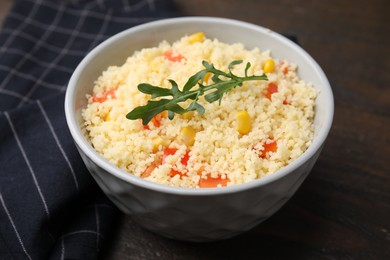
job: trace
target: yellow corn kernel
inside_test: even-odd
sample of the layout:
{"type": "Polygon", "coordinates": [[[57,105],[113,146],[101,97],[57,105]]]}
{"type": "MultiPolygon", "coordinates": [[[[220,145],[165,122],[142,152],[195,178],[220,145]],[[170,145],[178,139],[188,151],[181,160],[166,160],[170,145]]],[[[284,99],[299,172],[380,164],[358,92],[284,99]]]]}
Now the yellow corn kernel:
{"type": "Polygon", "coordinates": [[[208,81],[210,78],[212,74],[211,72],[207,72],[204,77],[204,82],[208,82],[208,81]]]}
{"type": "Polygon", "coordinates": [[[106,121],[110,121],[111,120],[110,113],[107,113],[107,114],[104,119],[106,121]]]}
{"type": "Polygon", "coordinates": [[[168,117],[168,111],[164,111],[160,112],[161,117],[164,118],[168,117]]]}
{"type": "Polygon", "coordinates": [[[251,120],[250,116],[247,111],[239,111],[241,112],[237,112],[235,117],[237,122],[237,128],[236,128],[239,133],[243,135],[247,134],[250,132],[252,124],[251,125],[251,120]]]}
{"type": "Polygon", "coordinates": [[[273,72],[275,64],[274,60],[272,59],[268,59],[265,63],[263,68],[263,72],[265,73],[269,73],[273,72]]]}
{"type": "Polygon", "coordinates": [[[160,146],[163,145],[164,141],[163,138],[160,137],[160,136],[156,136],[158,137],[154,137],[152,140],[153,144],[153,152],[157,152],[160,146]]]}
{"type": "Polygon", "coordinates": [[[181,128],[180,133],[180,138],[186,146],[191,146],[194,144],[195,140],[196,131],[190,126],[186,126],[186,127],[181,128]]]}
{"type": "Polygon", "coordinates": [[[183,119],[185,119],[189,120],[194,116],[194,112],[192,111],[188,111],[190,112],[187,112],[181,115],[183,119]]]}
{"type": "Polygon", "coordinates": [[[197,32],[199,33],[195,33],[189,36],[188,41],[191,44],[198,42],[203,42],[205,38],[205,34],[202,32],[197,32]]]}

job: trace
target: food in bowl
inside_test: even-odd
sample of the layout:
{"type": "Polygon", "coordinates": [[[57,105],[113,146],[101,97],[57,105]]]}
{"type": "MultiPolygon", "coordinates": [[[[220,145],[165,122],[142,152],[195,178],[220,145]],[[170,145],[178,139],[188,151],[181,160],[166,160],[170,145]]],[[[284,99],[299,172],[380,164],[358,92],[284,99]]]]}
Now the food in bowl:
{"type": "MultiPolygon", "coordinates": [[[[161,42],[158,46],[137,51],[121,66],[108,67],[95,82],[92,94],[87,96],[88,104],[82,113],[90,141],[95,150],[113,164],[129,173],[151,181],[172,186],[191,188],[208,188],[230,186],[249,182],[273,173],[284,167],[299,157],[310,145],[313,138],[314,127],[313,125],[316,91],[312,85],[300,79],[297,74],[297,66],[288,61],[272,58],[270,50],[246,49],[242,43],[229,44],[221,42],[217,39],[209,39],[202,33],[196,33],[182,38],[171,44],[166,41],[161,42]],[[206,72],[205,67],[212,66],[217,70],[242,78],[257,77],[262,79],[248,80],[237,86],[232,87],[211,103],[201,95],[196,102],[204,109],[194,109],[173,115],[171,112],[162,111],[149,120],[140,119],[130,120],[125,116],[138,107],[146,107],[152,96],[139,91],[140,83],[170,89],[176,84],[181,91],[190,78],[202,70],[206,72]]],[[[228,79],[204,72],[198,83],[202,86],[209,86],[228,79]]],[[[190,99],[182,103],[183,108],[189,108],[194,101],[190,99]]]]}
{"type": "MultiPolygon", "coordinates": [[[[320,66],[309,54],[300,47],[272,30],[256,25],[229,19],[209,17],[181,17],[156,21],[130,28],[106,40],[90,52],[81,62],[73,73],[68,85],[65,98],[65,113],[70,132],[83,161],[98,185],[113,202],[120,209],[143,227],[166,237],[189,241],[212,241],[229,238],[251,229],[274,214],[293,196],[310,172],[321,153],[332,124],[334,105],[331,87],[327,78],[320,66]],[[276,69],[279,63],[276,58],[294,62],[298,68],[296,72],[300,78],[312,83],[317,93],[315,100],[314,135],[310,145],[304,153],[274,173],[265,174],[261,178],[242,184],[218,188],[183,188],[161,184],[138,177],[110,163],[93,147],[82,113],[89,103],[85,95],[95,95],[92,90],[95,82],[110,65],[124,65],[126,57],[131,56],[134,51],[157,46],[164,39],[172,43],[184,35],[202,30],[208,36],[230,44],[240,42],[249,49],[259,47],[263,50],[271,49],[276,69]]],[[[242,76],[246,71],[237,65],[233,71],[242,76]]],[[[133,105],[123,111],[123,118],[136,107],[133,105]]],[[[228,92],[223,97],[221,106],[227,105],[226,100],[232,92],[228,92]]],[[[204,116],[209,115],[212,111],[206,109],[204,116]]],[[[252,75],[254,63],[247,75],[252,75]]],[[[145,93],[139,93],[139,97],[145,98],[145,93]]],[[[175,114],[175,120],[179,119],[181,115],[175,114]]],[[[291,64],[287,63],[289,70],[293,68],[291,64]]],[[[122,125],[127,126],[129,119],[122,125]]],[[[244,60],[241,66],[247,65],[244,60]]],[[[118,99],[119,93],[114,93],[118,99]]],[[[202,63],[198,68],[203,69],[202,63]]],[[[261,75],[260,71],[254,75],[261,75]]],[[[154,127],[149,123],[150,129],[154,127]]],[[[219,68],[226,72],[225,68],[219,68]]]]}

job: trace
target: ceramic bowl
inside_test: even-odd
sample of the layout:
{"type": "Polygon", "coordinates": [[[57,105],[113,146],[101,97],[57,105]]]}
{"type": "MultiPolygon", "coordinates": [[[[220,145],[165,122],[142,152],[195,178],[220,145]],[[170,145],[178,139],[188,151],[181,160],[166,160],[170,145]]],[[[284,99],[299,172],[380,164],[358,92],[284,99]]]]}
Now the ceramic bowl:
{"type": "Polygon", "coordinates": [[[97,183],[118,208],[128,214],[143,227],[161,235],[175,239],[191,241],[210,241],[228,238],[249,230],[271,216],[290,199],[310,172],[318,157],[331,127],[333,116],[333,97],[330,85],[323,71],[310,55],[299,46],[277,33],[257,25],[229,19],[206,17],[187,17],[161,20],[148,23],[128,29],[106,40],[90,52],[82,61],[72,75],[66,92],[65,109],[67,123],[82,158],[97,183]],[[171,187],[148,181],[128,173],[111,164],[95,151],[88,140],[81,115],[81,110],[87,106],[86,94],[92,92],[93,83],[102,72],[110,65],[122,65],[133,52],[144,48],[157,46],[162,40],[173,42],[185,35],[202,31],[210,38],[216,38],[223,42],[230,43],[242,42],[249,49],[256,47],[271,50],[273,57],[290,61],[298,65],[298,75],[306,81],[313,83],[318,92],[315,110],[315,135],[312,144],[300,157],[284,168],[261,179],[244,184],[220,188],[195,189],[171,187]]]}

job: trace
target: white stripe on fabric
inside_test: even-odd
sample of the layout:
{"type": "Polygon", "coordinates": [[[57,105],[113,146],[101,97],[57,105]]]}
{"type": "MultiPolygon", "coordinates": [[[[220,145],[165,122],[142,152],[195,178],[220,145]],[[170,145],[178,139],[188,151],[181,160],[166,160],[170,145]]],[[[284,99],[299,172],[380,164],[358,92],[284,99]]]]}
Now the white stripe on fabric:
{"type": "Polygon", "coordinates": [[[56,143],[60,150],[70,170],[76,186],[77,190],[79,190],[79,184],[76,175],[72,166],[56,134],[48,116],[47,115],[41,102],[38,99],[37,103],[45,119],[54,138],[56,142],[56,143]]]}
{"type": "MultiPolygon", "coordinates": [[[[27,23],[21,23],[18,27],[13,29],[11,34],[7,39],[0,49],[0,55],[2,51],[6,51],[6,50],[8,46],[12,46],[12,44],[11,44],[14,39],[16,34],[20,31],[21,31],[26,27],[27,23]]],[[[39,8],[39,5],[43,2],[41,1],[42,0],[32,1],[33,7],[26,17],[24,18],[26,19],[30,19],[35,16],[39,8]]]]}
{"type": "MultiPolygon", "coordinates": [[[[54,20],[50,26],[49,26],[45,32],[37,42],[35,42],[34,46],[30,53],[35,53],[40,47],[43,42],[50,36],[50,32],[55,30],[55,27],[61,19],[64,8],[65,10],[65,5],[61,4],[58,8],[57,14],[54,19],[54,20]]],[[[15,66],[12,70],[19,71],[26,61],[25,57],[22,58],[15,66]]],[[[8,84],[9,80],[13,77],[9,73],[6,78],[1,82],[0,88],[4,88],[5,85],[8,84]]],[[[22,104],[25,102],[22,102],[18,104],[22,104]]]]}
{"type": "Polygon", "coordinates": [[[108,25],[112,17],[112,11],[109,11],[104,17],[103,23],[99,31],[94,40],[90,45],[88,49],[88,52],[94,48],[104,36],[103,36],[106,31],[108,27],[108,25]]]}
{"type": "Polygon", "coordinates": [[[143,0],[138,2],[133,5],[130,5],[129,0],[122,0],[122,4],[124,5],[124,10],[128,12],[130,12],[137,11],[146,6],[148,6],[150,10],[152,10],[151,7],[150,2],[153,2],[153,0],[151,1],[147,0],[143,0]]]}
{"type": "Polygon", "coordinates": [[[2,94],[18,98],[25,101],[25,102],[30,104],[35,102],[18,93],[11,90],[4,89],[0,89],[0,94],[2,94]]]}
{"type": "MultiPolygon", "coordinates": [[[[71,35],[73,32],[73,30],[59,26],[56,27],[56,32],[59,33],[67,35],[71,35]]],[[[40,22],[41,21],[33,20],[35,21],[31,21],[30,24],[40,29],[47,30],[48,25],[40,22]]],[[[89,40],[93,39],[96,37],[93,33],[81,32],[79,34],[80,38],[85,38],[83,39],[89,40]]],[[[16,13],[10,13],[8,17],[18,20],[25,21],[24,16],[21,15],[16,13]]]]}
{"type": "MultiPolygon", "coordinates": [[[[4,66],[0,64],[0,70],[2,70],[7,72],[10,74],[15,75],[21,78],[32,81],[35,83],[47,88],[53,89],[56,90],[63,91],[67,88],[64,86],[63,86],[42,81],[42,80],[35,77],[29,74],[27,74],[23,73],[11,68],[4,66]]],[[[26,97],[24,98],[30,100],[28,99],[30,98],[26,97]]]]}
{"type": "Polygon", "coordinates": [[[37,181],[35,173],[32,167],[19,138],[15,128],[9,115],[8,112],[4,112],[5,116],[6,117],[12,131],[15,139],[21,152],[24,159],[28,167],[33,179],[35,185],[41,198],[46,214],[48,219],[50,219],[50,215],[47,204],[40,187],[38,181],[37,181]]]}
{"type": "Polygon", "coordinates": [[[3,198],[2,194],[0,192],[0,200],[5,212],[6,212],[7,217],[8,217],[11,224],[13,228],[19,242],[21,246],[23,251],[30,260],[32,260],[31,256],[30,256],[25,247],[23,242],[22,241],[18,231],[14,222],[10,214],[3,198]]]}
{"type": "MultiPolygon", "coordinates": [[[[100,234],[100,222],[98,210],[98,208],[95,204],[94,210],[95,209],[96,225],[96,230],[97,234],[100,234]]],[[[98,249],[99,247],[99,236],[96,236],[96,245],[98,249]]]]}
{"type": "Polygon", "coordinates": [[[62,237],[61,242],[61,260],[64,260],[65,258],[65,249],[64,240],[62,237]]]}
{"type": "MultiPolygon", "coordinates": [[[[160,18],[161,20],[161,17],[148,17],[140,17],[120,16],[122,17],[113,16],[111,21],[113,22],[124,23],[138,23],[145,22],[158,19],[160,18]]],[[[66,14],[74,15],[75,19],[80,16],[80,15],[82,11],[80,10],[67,8],[65,11],[66,14]]],[[[101,19],[104,18],[104,14],[91,10],[90,9],[89,17],[101,19]]],[[[52,2],[46,1],[42,3],[42,5],[52,9],[57,10],[59,6],[52,2]]],[[[30,2],[34,2],[34,0],[24,0],[30,2]]]]}
{"type": "MultiPolygon", "coordinates": [[[[88,13],[88,10],[83,10],[82,14],[79,19],[74,29],[74,33],[70,35],[70,36],[64,47],[61,50],[61,51],[56,57],[50,64],[46,70],[40,76],[39,80],[42,80],[51,70],[64,56],[68,55],[68,51],[72,45],[80,30],[85,20],[88,13]]],[[[26,95],[27,98],[30,98],[38,88],[40,84],[34,84],[34,85],[29,91],[26,95]]],[[[19,108],[24,105],[23,99],[18,105],[17,107],[19,108]]],[[[61,16],[63,12],[62,12],[64,8],[61,8],[61,16]]],[[[60,18],[60,15],[56,16],[60,18]]],[[[55,30],[54,26],[52,30],[55,30]]],[[[51,26],[55,24],[54,22],[51,26]]]]}
{"type": "MultiPolygon", "coordinates": [[[[24,56],[28,59],[40,66],[44,67],[48,66],[49,63],[34,57],[35,56],[32,56],[28,53],[22,51],[18,49],[10,48],[7,49],[7,54],[17,55],[20,56],[24,56]]],[[[63,66],[57,65],[55,69],[62,72],[68,73],[70,74],[74,72],[74,68],[67,67],[63,66]]]]}
{"type": "Polygon", "coordinates": [[[97,231],[89,230],[78,230],[80,231],[76,231],[68,233],[67,233],[61,236],[60,238],[63,239],[69,236],[80,234],[84,234],[82,233],[89,234],[93,234],[101,237],[102,238],[104,237],[99,233],[95,232],[97,231]]]}
{"type": "Polygon", "coordinates": [[[99,3],[99,0],[94,0],[96,1],[91,1],[84,6],[85,9],[94,9],[98,8],[102,9],[102,8],[99,3]]]}
{"type": "Polygon", "coordinates": [[[67,233],[61,236],[59,239],[61,239],[61,260],[64,260],[65,258],[65,241],[64,243],[65,238],[73,235],[82,234],[92,234],[102,238],[104,237],[99,233],[91,230],[78,230],[80,231],[76,231],[68,233],[67,233]]]}
{"type": "MultiPolygon", "coordinates": [[[[41,48],[45,48],[50,51],[55,52],[61,52],[62,49],[56,46],[49,44],[45,42],[41,42],[41,48]]],[[[20,31],[18,35],[18,36],[35,43],[40,40],[40,39],[28,34],[21,31],[20,31]]],[[[84,57],[86,53],[84,52],[86,51],[72,50],[68,50],[68,54],[74,56],[80,56],[84,57]]],[[[3,28],[1,32],[4,34],[8,33],[9,34],[13,32],[13,30],[8,28],[3,28]]],[[[9,49],[2,47],[0,47],[0,51],[6,51],[9,49]]]]}

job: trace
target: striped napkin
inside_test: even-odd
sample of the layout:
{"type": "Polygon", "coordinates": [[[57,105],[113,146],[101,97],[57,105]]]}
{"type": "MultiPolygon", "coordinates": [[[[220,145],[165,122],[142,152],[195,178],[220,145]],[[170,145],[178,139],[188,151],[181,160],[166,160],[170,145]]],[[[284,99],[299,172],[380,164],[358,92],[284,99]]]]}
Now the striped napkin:
{"type": "Polygon", "coordinates": [[[14,4],[7,16],[0,32],[0,259],[94,259],[98,257],[102,247],[109,234],[110,227],[120,214],[100,190],[86,169],[79,156],[66,125],[63,104],[67,83],[74,69],[85,55],[98,44],[112,35],[130,27],[146,22],[175,15],[174,8],[170,0],[14,0],[14,4]]]}

